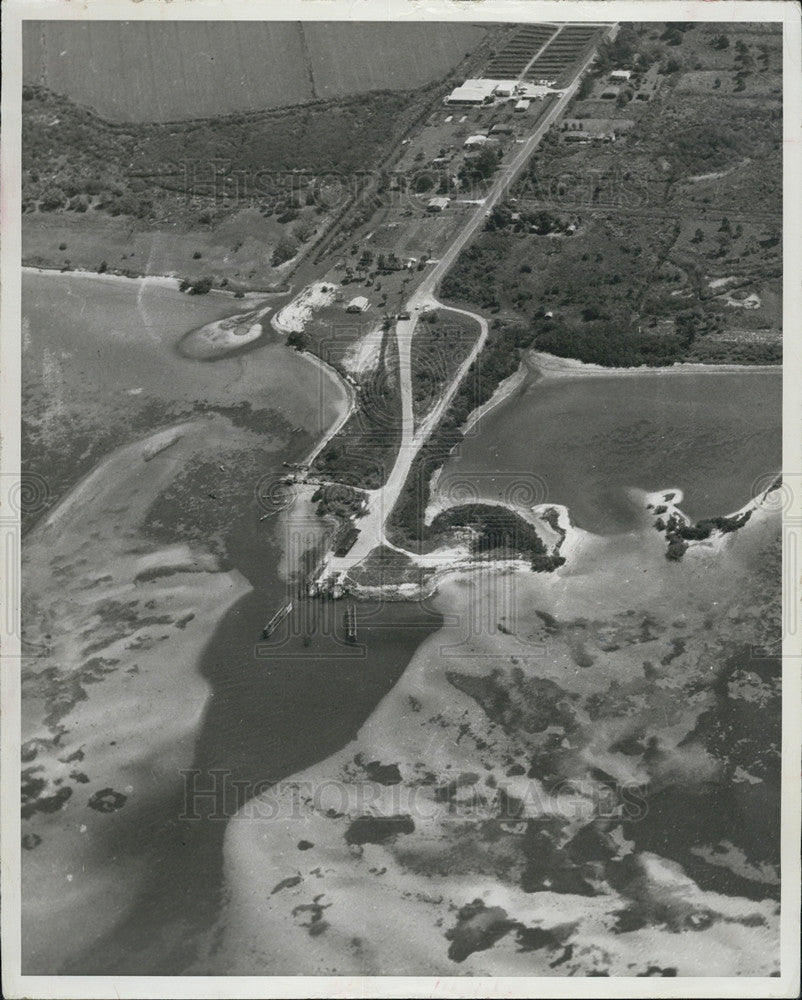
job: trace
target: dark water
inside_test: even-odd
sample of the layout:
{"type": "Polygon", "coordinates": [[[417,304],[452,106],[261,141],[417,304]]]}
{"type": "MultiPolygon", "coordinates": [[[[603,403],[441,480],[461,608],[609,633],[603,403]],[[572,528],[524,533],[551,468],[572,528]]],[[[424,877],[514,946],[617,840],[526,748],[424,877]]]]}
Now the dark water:
{"type": "Polygon", "coordinates": [[[199,936],[218,916],[222,886],[222,850],[226,821],[241,804],[273,783],[325,758],[347,743],[402,674],[420,642],[440,625],[440,617],[415,603],[357,604],[358,643],[348,644],[343,635],[344,602],[298,601],[294,612],[265,643],[260,635],[267,616],[278,605],[266,602],[270,587],[245,596],[225,617],[205,652],[201,669],[213,690],[196,743],[194,761],[184,787],[187,793],[170,797],[153,808],[136,832],[121,830],[114,850],[151,846],[151,872],[138,903],[125,922],[89,953],[77,956],[72,966],[75,973],[177,974],[193,959],[199,936]]]}
{"type": "Polygon", "coordinates": [[[584,529],[605,535],[636,529],[641,516],[626,492],[631,486],[648,492],[675,486],[684,491],[683,510],[694,519],[728,514],[746,504],[759,482],[765,489],[782,466],[782,378],[779,372],[701,374],[641,374],[618,377],[581,377],[540,382],[532,379],[478,423],[446,465],[441,481],[445,490],[456,481],[470,480],[483,498],[494,499],[507,489],[540,503],[551,502],[567,505],[575,522],[584,529]]]}
{"type": "MultiPolygon", "coordinates": [[[[300,598],[298,578],[288,583],[278,571],[281,553],[323,535],[320,527],[312,526],[300,542],[284,534],[278,518],[262,523],[272,528],[255,532],[251,518],[243,518],[228,537],[229,562],[247,577],[255,589],[228,611],[205,649],[199,669],[208,680],[212,691],[195,744],[193,762],[178,791],[167,794],[124,826],[112,831],[106,850],[110,855],[128,851],[149,857],[150,872],[133,912],[106,939],[74,959],[68,973],[177,974],[193,960],[201,936],[219,914],[222,886],[223,841],[227,819],[250,798],[273,783],[322,760],[348,743],[402,674],[423,639],[441,626],[442,617],[426,605],[406,602],[355,602],[358,630],[356,644],[345,641],[343,617],[348,602],[300,598]],[[261,630],[274,612],[291,598],[295,608],[266,641],[261,630]]],[[[275,464],[300,457],[289,449],[271,456],[275,464]]],[[[300,571],[314,563],[314,547],[300,563],[300,571]]]]}
{"type": "MultiPolygon", "coordinates": [[[[345,643],[342,625],[346,602],[298,600],[298,579],[287,582],[280,568],[287,552],[300,573],[312,566],[324,533],[318,518],[288,535],[280,518],[259,521],[253,502],[255,484],[242,474],[243,501],[227,507],[225,563],[247,577],[254,589],[225,614],[203,653],[199,668],[212,690],[200,729],[185,754],[193,773],[148,796],[147,804],[110,817],[98,865],[126,857],[146,860],[147,870],[136,906],[119,926],[60,971],[76,973],[177,974],[191,962],[202,934],[219,913],[222,884],[222,849],[227,817],[261,788],[323,759],[349,742],[403,672],[423,638],[439,627],[441,616],[416,604],[357,604],[358,643],[345,643]],[[291,597],[297,606],[267,643],[260,638],[267,619],[291,597]],[[185,787],[200,793],[188,801],[185,787]]],[[[71,409],[93,404],[87,419],[96,421],[113,412],[126,414],[145,399],[204,403],[225,407],[245,403],[277,413],[259,472],[269,478],[286,474],[282,462],[300,462],[342,406],[343,391],[331,378],[282,344],[264,342],[240,354],[210,362],[185,359],[175,348],[186,331],[231,312],[231,302],[214,295],[195,300],[155,284],[111,282],[72,275],[26,275],[26,349],[27,385],[41,383],[48,399],[71,409]]],[[[243,428],[243,443],[253,446],[252,431],[243,428]]]]}

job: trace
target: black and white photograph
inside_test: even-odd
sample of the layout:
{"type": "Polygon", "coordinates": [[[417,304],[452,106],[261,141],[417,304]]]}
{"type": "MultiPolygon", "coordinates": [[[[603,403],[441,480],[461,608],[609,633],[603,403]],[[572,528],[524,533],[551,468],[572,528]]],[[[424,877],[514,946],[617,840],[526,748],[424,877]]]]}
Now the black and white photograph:
{"type": "Polygon", "coordinates": [[[715,3],[399,2],[177,3],[14,3],[4,5],[2,250],[3,526],[3,986],[7,997],[338,996],[798,996],[799,985],[799,704],[802,472],[800,422],[800,5],[793,3],[715,3]]]}

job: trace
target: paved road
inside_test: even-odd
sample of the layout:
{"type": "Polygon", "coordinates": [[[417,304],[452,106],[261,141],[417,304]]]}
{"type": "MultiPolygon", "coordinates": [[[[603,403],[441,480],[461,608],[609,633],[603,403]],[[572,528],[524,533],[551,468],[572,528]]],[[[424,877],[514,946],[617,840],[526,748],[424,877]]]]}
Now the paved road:
{"type": "Polygon", "coordinates": [[[409,299],[406,308],[410,320],[399,320],[396,325],[402,410],[401,439],[395,464],[383,488],[370,492],[366,513],[357,523],[360,533],[354,545],[344,557],[327,554],[318,572],[318,580],[334,575],[339,581],[352,568],[364,560],[370,552],[384,541],[385,524],[403,489],[415,457],[449,406],[462,380],[486,341],[488,330],[487,321],[480,314],[444,306],[434,296],[436,287],[462,250],[484,223],[487,213],[505,197],[552,123],[560,116],[574,95],[581,77],[592,61],[594,50],[577,71],[572,82],[558,98],[510,162],[503,167],[483,202],[479,204],[457,237],[409,299]],[[479,337],[435,406],[415,431],[412,401],[411,349],[416,326],[422,312],[431,308],[450,309],[476,320],[480,327],[479,337]]]}

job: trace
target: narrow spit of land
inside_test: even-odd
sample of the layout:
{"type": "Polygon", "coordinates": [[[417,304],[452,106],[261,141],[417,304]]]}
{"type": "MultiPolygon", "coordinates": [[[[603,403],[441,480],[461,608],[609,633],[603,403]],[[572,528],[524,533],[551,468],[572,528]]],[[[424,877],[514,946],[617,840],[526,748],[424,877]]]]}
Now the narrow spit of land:
{"type": "Polygon", "coordinates": [[[446,306],[435,297],[435,289],[461,251],[482,226],[488,213],[508,192],[552,124],[566,110],[595,55],[595,48],[578,68],[569,84],[523,143],[515,156],[501,171],[484,200],[478,205],[441,259],[407,301],[404,315],[410,318],[396,321],[395,334],[398,352],[401,401],[401,438],[395,463],[384,485],[369,493],[366,511],[359,521],[359,536],[347,555],[337,556],[332,549],[323,558],[317,571],[317,580],[340,585],[351,569],[360,563],[378,546],[385,543],[385,525],[403,490],[415,457],[443,416],[466,374],[484,346],[488,333],[487,320],[478,313],[446,306]],[[481,332],[473,347],[443,391],[440,398],[416,430],[413,413],[411,350],[417,325],[422,315],[429,309],[448,310],[468,317],[478,322],[481,332]]]}

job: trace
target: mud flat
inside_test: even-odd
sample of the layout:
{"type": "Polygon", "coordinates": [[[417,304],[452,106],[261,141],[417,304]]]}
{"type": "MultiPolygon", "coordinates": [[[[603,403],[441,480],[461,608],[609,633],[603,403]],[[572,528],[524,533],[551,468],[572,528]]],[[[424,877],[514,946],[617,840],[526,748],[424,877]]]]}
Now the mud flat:
{"type": "Polygon", "coordinates": [[[434,603],[448,624],[423,644],[401,679],[345,749],[256,798],[228,826],[225,849],[229,903],[197,971],[219,974],[638,975],[770,975],[778,970],[779,908],[778,902],[780,515],[760,506],[745,527],[724,537],[716,548],[694,547],[680,564],[665,560],[663,539],[651,527],[612,539],[578,532],[567,564],[553,574],[473,573],[444,584],[434,603]]]}
{"type": "Polygon", "coordinates": [[[207,702],[210,687],[197,670],[197,660],[227,609],[251,589],[238,571],[224,571],[210,553],[182,544],[161,547],[143,540],[140,530],[149,504],[194,452],[214,444],[222,448],[236,431],[225,418],[217,417],[171,427],[110,453],[25,540],[22,579],[26,599],[23,674],[23,921],[23,968],[30,973],[58,972],[79,948],[104,935],[129,911],[156,844],[149,841],[162,800],[176,790],[180,769],[193,761],[193,738],[207,702]]]}
{"type": "Polygon", "coordinates": [[[179,342],[178,349],[184,356],[201,360],[214,360],[230,354],[259,339],[264,333],[257,314],[249,313],[244,315],[217,321],[189,333],[179,342]]]}

